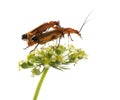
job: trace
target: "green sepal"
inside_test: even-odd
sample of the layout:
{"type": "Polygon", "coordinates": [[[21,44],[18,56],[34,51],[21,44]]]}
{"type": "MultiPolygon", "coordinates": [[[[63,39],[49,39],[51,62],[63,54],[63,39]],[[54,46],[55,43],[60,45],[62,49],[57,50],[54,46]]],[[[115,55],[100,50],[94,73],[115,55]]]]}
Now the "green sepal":
{"type": "Polygon", "coordinates": [[[21,61],[20,63],[19,61],[19,66],[24,69],[31,68],[35,67],[33,66],[34,65],[28,62],[21,61]]]}
{"type": "Polygon", "coordinates": [[[40,75],[41,74],[40,69],[35,68],[34,67],[31,71],[33,75],[40,75]]]}

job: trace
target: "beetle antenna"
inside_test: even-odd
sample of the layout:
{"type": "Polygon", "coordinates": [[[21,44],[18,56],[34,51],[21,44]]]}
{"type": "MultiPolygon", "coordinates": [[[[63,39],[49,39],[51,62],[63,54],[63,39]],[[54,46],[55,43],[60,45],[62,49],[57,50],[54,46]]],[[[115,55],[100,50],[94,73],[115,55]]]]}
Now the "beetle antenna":
{"type": "Polygon", "coordinates": [[[80,33],[83,27],[86,23],[88,18],[93,11],[94,10],[92,10],[85,19],[79,31],[80,33]]]}
{"type": "Polygon", "coordinates": [[[28,47],[22,48],[25,50],[30,46],[26,46],[28,47]]]}

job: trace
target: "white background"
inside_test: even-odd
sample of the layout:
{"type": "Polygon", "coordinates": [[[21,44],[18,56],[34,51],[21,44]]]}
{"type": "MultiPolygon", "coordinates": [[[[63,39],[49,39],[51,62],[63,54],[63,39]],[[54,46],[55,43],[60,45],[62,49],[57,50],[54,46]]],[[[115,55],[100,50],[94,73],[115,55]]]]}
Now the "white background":
{"type": "Polygon", "coordinates": [[[88,13],[94,9],[93,13],[88,17],[88,23],[84,27],[81,33],[84,40],[78,39],[77,35],[73,35],[74,42],[77,46],[84,49],[88,55],[88,60],[83,60],[78,63],[75,67],[71,67],[71,70],[64,71],[62,72],[51,68],[49,71],[42,87],[40,95],[38,100],[99,100],[120,100],[120,9],[120,5],[119,0],[58,0],[1,0],[0,3],[0,64],[0,100],[32,100],[32,99],[39,77],[31,77],[30,70],[24,70],[18,71],[18,61],[25,58],[26,56],[33,47],[25,51],[22,49],[27,46],[21,39],[21,35],[29,31],[39,25],[45,22],[48,22],[52,20],[60,20],[62,27],[71,27],[77,29],[79,29],[88,13]]]}

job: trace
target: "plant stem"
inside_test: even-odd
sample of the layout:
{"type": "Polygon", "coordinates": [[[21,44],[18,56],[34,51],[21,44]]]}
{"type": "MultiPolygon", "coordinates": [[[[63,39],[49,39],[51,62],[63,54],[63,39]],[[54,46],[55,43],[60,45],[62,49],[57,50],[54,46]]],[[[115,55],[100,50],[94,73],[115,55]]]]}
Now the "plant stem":
{"type": "Polygon", "coordinates": [[[33,99],[33,100],[37,100],[38,95],[41,88],[43,82],[47,73],[49,68],[45,68],[42,74],[42,76],[41,76],[37,86],[36,89],[33,99]]]}

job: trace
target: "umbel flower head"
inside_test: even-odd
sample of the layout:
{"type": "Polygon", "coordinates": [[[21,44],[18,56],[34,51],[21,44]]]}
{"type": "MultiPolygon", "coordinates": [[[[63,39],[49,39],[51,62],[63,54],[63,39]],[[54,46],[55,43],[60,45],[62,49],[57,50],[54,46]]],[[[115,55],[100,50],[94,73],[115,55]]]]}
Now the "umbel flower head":
{"type": "Polygon", "coordinates": [[[86,59],[87,57],[86,53],[80,48],[78,49],[73,46],[74,45],[67,46],[67,47],[63,45],[59,45],[58,47],[55,45],[51,45],[53,46],[43,47],[39,50],[36,49],[36,50],[28,54],[27,58],[24,60],[19,61],[19,68],[21,68],[26,69],[31,68],[31,71],[33,75],[40,75],[46,67],[47,68],[51,67],[61,70],[67,69],[69,68],[68,64],[74,63],[74,64],[78,62],[78,61],[82,59],[86,59]]]}

